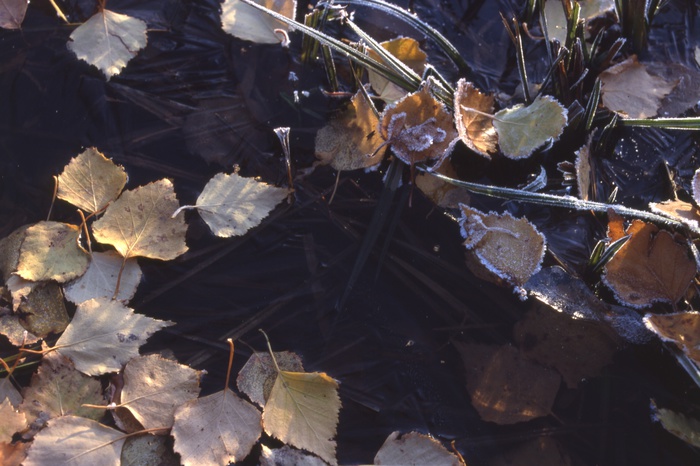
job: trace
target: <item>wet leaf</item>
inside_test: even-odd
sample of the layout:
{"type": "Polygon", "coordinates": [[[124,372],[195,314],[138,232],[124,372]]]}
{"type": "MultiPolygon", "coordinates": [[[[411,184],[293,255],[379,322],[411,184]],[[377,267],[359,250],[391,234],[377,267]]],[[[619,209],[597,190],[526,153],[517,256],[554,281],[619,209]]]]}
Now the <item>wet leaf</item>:
{"type": "Polygon", "coordinates": [[[97,241],[114,246],[125,259],[138,256],[164,260],[172,260],[187,251],[185,240],[186,225],[182,216],[170,218],[179,206],[170,180],[164,179],[135,189],[125,191],[116,201],[109,205],[103,217],[93,223],[93,233],[97,241]]]}
{"type": "Polygon", "coordinates": [[[490,273],[512,285],[520,287],[535,273],[540,269],[545,250],[545,240],[543,235],[530,223],[525,219],[516,219],[510,213],[498,214],[494,212],[486,214],[462,204],[462,215],[460,221],[462,235],[465,239],[464,246],[475,255],[481,265],[490,273]]]}
{"type": "Polygon", "coordinates": [[[280,448],[268,448],[263,443],[259,466],[274,466],[287,465],[310,466],[325,466],[328,464],[317,457],[292,448],[286,445],[280,448]]]}
{"type": "Polygon", "coordinates": [[[170,440],[168,436],[144,434],[127,438],[121,452],[121,466],[178,466],[181,464],[178,456],[174,453],[170,440]]]}
{"type": "Polygon", "coordinates": [[[430,80],[422,85],[420,90],[407,95],[393,104],[386,107],[380,118],[379,130],[382,137],[391,144],[394,154],[405,163],[411,165],[422,162],[433,162],[436,167],[448,156],[457,140],[457,134],[453,127],[452,117],[443,104],[437,101],[430,93],[430,80]]]}
{"type": "Polygon", "coordinates": [[[700,448],[700,420],[686,416],[686,415],[666,409],[657,407],[656,403],[652,399],[651,407],[653,416],[659,421],[666,430],[687,443],[697,448],[700,448]]]}
{"type": "Polygon", "coordinates": [[[100,211],[109,203],[117,198],[126,184],[127,176],[123,168],[114,163],[94,148],[88,148],[76,157],[72,159],[59,177],[57,197],[64,200],[89,213],[94,213],[100,211]]]}
{"type": "MultiPolygon", "coordinates": [[[[415,184],[421,191],[439,207],[456,209],[461,204],[468,204],[470,200],[470,194],[464,189],[444,181],[430,174],[421,172],[416,175],[415,184]]],[[[434,172],[453,178],[458,178],[458,175],[451,162],[451,159],[446,159],[434,172]]]]}
{"type": "Polygon", "coordinates": [[[260,224],[265,217],[280,203],[286,198],[289,193],[288,189],[280,188],[249,178],[244,178],[235,173],[231,174],[219,173],[209,181],[198,198],[195,206],[183,206],[183,208],[196,208],[214,234],[221,237],[229,237],[243,235],[250,229],[260,224]]]}
{"type": "MultiPolygon", "coordinates": [[[[240,391],[245,394],[255,403],[262,408],[268,399],[277,377],[277,371],[269,353],[265,352],[254,352],[240,371],[237,378],[237,386],[240,391]]],[[[304,371],[301,359],[297,354],[286,351],[273,353],[279,368],[282,370],[293,372],[302,372],[304,371]]]]}
{"type": "Polygon", "coordinates": [[[68,415],[51,420],[46,428],[42,429],[36,436],[32,445],[29,450],[27,458],[23,464],[27,466],[37,466],[67,464],[79,466],[120,466],[120,453],[125,439],[124,434],[116,430],[105,426],[95,421],[76,416],[68,415]]]}
{"type": "MultiPolygon", "coordinates": [[[[656,302],[664,302],[674,305],[682,298],[696,273],[696,265],[689,255],[688,247],[681,236],[672,234],[653,225],[635,219],[625,232],[633,236],[621,248],[606,265],[602,280],[614,293],[617,299],[623,304],[637,308],[647,307],[656,302]]],[[[610,219],[609,235],[612,241],[621,237],[621,229],[622,219],[610,219]]]]}
{"type": "Polygon", "coordinates": [[[265,432],[289,445],[306,450],[317,455],[329,463],[336,464],[336,443],[333,439],[335,435],[341,403],[337,393],[338,385],[336,381],[324,373],[311,373],[280,371],[264,409],[262,419],[265,432]]]}
{"type": "Polygon", "coordinates": [[[19,317],[19,321],[22,327],[37,337],[44,338],[50,334],[63,332],[70,321],[60,288],[56,283],[47,282],[37,285],[23,301],[18,305],[17,314],[19,317]]]}
{"type": "Polygon", "coordinates": [[[19,259],[17,265],[17,274],[26,280],[37,281],[53,280],[62,283],[78,277],[84,273],[88,266],[89,256],[79,245],[78,240],[81,232],[77,226],[54,221],[41,221],[27,228],[24,240],[21,245],[19,259]]]}
{"type": "Polygon", "coordinates": [[[9,400],[14,407],[18,407],[21,403],[23,399],[21,395],[17,389],[13,386],[10,377],[0,378],[0,402],[5,400],[9,400]]]}
{"type": "Polygon", "coordinates": [[[173,324],[167,321],[156,320],[133,312],[133,310],[116,301],[100,298],[89,300],[78,305],[72,321],[66,330],[56,343],[59,352],[72,360],[78,370],[89,375],[98,375],[109,372],[119,371],[124,364],[138,355],[138,348],[146,341],[148,337],[160,329],[173,324]]]}
{"type": "Polygon", "coordinates": [[[415,432],[400,435],[399,431],[395,431],[387,438],[375,456],[373,465],[413,465],[417,466],[424,465],[430,465],[461,466],[462,464],[457,456],[450,452],[437,440],[427,435],[415,432]]]}
{"type": "MultiPolygon", "coordinates": [[[[383,48],[418,74],[422,76],[427,60],[427,55],[420,48],[419,42],[412,38],[406,37],[398,37],[394,39],[380,43],[383,48]]],[[[377,73],[368,69],[368,78],[373,90],[381,99],[387,103],[392,103],[402,98],[407,94],[406,90],[377,73]]],[[[379,55],[374,51],[369,48],[368,53],[370,57],[381,63],[383,62],[379,55]]]]}
{"type": "Polygon", "coordinates": [[[175,410],[183,404],[196,398],[199,393],[199,372],[187,366],[156,355],[134,357],[124,367],[124,384],[121,394],[121,405],[126,407],[142,425],[145,429],[158,428],[170,428],[173,424],[175,410]]]}
{"type": "Polygon", "coordinates": [[[3,422],[0,422],[0,442],[7,443],[11,443],[14,434],[24,429],[28,424],[25,415],[15,409],[10,400],[6,399],[0,402],[0,418],[3,422]]]}
{"type": "Polygon", "coordinates": [[[340,115],[318,131],[315,141],[315,154],[322,164],[329,164],[338,171],[346,171],[372,167],[380,163],[386,151],[386,145],[382,147],[385,141],[377,130],[378,119],[363,93],[359,91],[351,98],[351,103],[340,115]]]}
{"type": "Polygon", "coordinates": [[[460,139],[473,151],[489,159],[493,153],[497,152],[498,137],[492,119],[484,114],[492,114],[494,109],[494,96],[482,93],[471,83],[462,78],[458,81],[454,99],[454,120],[460,139]]]}
{"type": "Polygon", "coordinates": [[[120,73],[127,64],[147,43],[147,24],[139,19],[104,9],[98,12],[72,32],[67,46],[78,58],[85,61],[101,70],[108,80],[113,76],[120,73]]]}
{"type": "Polygon", "coordinates": [[[0,0],[0,28],[11,29],[19,29],[24,19],[29,2],[28,0],[0,0]]]}
{"type": "Polygon", "coordinates": [[[527,106],[521,104],[496,112],[493,124],[498,135],[498,141],[501,152],[507,157],[515,159],[527,158],[537,149],[546,144],[556,141],[562,133],[567,124],[567,110],[557,100],[550,96],[540,96],[527,106]]]}
{"type": "Polygon", "coordinates": [[[249,453],[261,435],[261,414],[253,405],[240,398],[228,389],[204,397],[189,401],[177,409],[172,434],[175,439],[175,451],[179,453],[185,466],[216,466],[243,460],[249,453]]]}
{"type": "Polygon", "coordinates": [[[124,264],[117,299],[126,304],[134,295],[142,277],[142,273],[136,259],[132,258],[125,261],[120,255],[113,251],[106,252],[93,252],[91,261],[86,272],[81,277],[63,286],[65,295],[68,300],[76,304],[95,298],[112,298],[114,293],[120,269],[124,264]]]}
{"type": "Polygon", "coordinates": [[[467,390],[471,396],[472,404],[483,420],[500,424],[513,424],[549,415],[560,385],[560,377],[558,373],[542,366],[523,357],[517,349],[509,345],[499,347],[455,342],[455,346],[462,357],[467,375],[467,390]]]}
{"type": "MultiPolygon", "coordinates": [[[[283,36],[273,31],[277,28],[287,32],[290,28],[284,23],[259,10],[246,4],[239,0],[225,0],[222,5],[221,22],[224,31],[238,38],[264,44],[277,44],[281,42],[283,36]]],[[[296,11],[296,0],[254,0],[257,4],[293,19],[296,11]]]]}
{"type": "Polygon", "coordinates": [[[19,408],[26,416],[31,423],[40,418],[44,420],[70,414],[96,420],[100,419],[104,413],[104,410],[83,407],[82,404],[105,405],[100,381],[87,376],[76,370],[72,362],[67,358],[53,351],[43,357],[38,370],[32,377],[30,385],[23,390],[24,400],[19,408]]]}
{"type": "Polygon", "coordinates": [[[645,66],[637,61],[637,56],[633,55],[624,61],[605,70],[599,76],[602,83],[602,104],[610,110],[620,113],[629,118],[648,118],[656,115],[663,98],[671,92],[678,82],[670,83],[661,78],[649,74],[645,66]]]}
{"type": "Polygon", "coordinates": [[[648,314],[644,316],[644,321],[648,328],[655,333],[662,339],[673,343],[683,351],[700,366],[700,313],[694,311],[665,314],[648,314]]]}

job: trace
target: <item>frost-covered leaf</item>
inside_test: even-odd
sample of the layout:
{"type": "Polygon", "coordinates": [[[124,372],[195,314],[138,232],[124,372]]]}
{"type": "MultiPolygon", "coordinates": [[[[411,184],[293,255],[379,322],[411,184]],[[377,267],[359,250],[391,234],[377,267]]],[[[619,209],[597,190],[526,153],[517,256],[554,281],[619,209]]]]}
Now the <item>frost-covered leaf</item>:
{"type": "Polygon", "coordinates": [[[129,361],[124,369],[124,384],[121,394],[121,405],[126,407],[142,425],[145,429],[158,428],[170,428],[173,423],[175,410],[185,403],[196,398],[199,393],[199,372],[189,367],[154,354],[146,356],[139,356],[129,361]]]}
{"type": "Polygon", "coordinates": [[[27,425],[27,420],[24,414],[16,410],[16,409],[7,397],[6,399],[0,402],[0,419],[3,419],[0,423],[0,442],[11,443],[14,434],[24,429],[27,425]]]}
{"type": "Polygon", "coordinates": [[[47,426],[37,434],[24,462],[24,466],[37,466],[69,464],[79,466],[120,466],[120,454],[125,438],[124,434],[114,429],[105,426],[95,421],[80,417],[69,415],[50,420],[47,426]]]}
{"type": "Polygon", "coordinates": [[[28,0],[0,0],[0,28],[11,29],[19,29],[24,19],[29,2],[28,0]]]}
{"type": "Polygon", "coordinates": [[[91,261],[86,272],[81,277],[63,286],[65,295],[68,300],[76,304],[95,298],[112,298],[120,270],[124,264],[117,299],[126,304],[134,295],[142,277],[142,272],[135,258],[124,260],[120,255],[113,251],[93,252],[91,261]]]}
{"type": "Polygon", "coordinates": [[[345,171],[371,167],[377,165],[383,159],[386,149],[385,141],[377,130],[378,119],[363,92],[358,91],[351,100],[351,104],[336,118],[318,131],[315,141],[315,154],[322,164],[329,164],[338,171],[345,171]]]}
{"type": "Polygon", "coordinates": [[[567,110],[557,100],[550,96],[540,96],[527,106],[521,104],[496,112],[493,124],[498,135],[498,141],[501,152],[509,158],[517,159],[529,157],[537,149],[544,145],[557,140],[562,133],[567,123],[567,110]]]}
{"type": "Polygon", "coordinates": [[[525,219],[516,219],[510,213],[498,214],[494,212],[486,214],[467,206],[461,205],[462,215],[460,222],[465,247],[477,257],[480,264],[490,273],[512,285],[521,286],[535,273],[540,269],[545,250],[545,240],[543,235],[530,223],[525,219]]]}
{"type": "Polygon", "coordinates": [[[430,465],[453,466],[461,466],[462,464],[457,456],[450,452],[438,441],[432,437],[416,432],[412,432],[401,435],[397,430],[389,435],[377,453],[374,459],[374,465],[396,465],[415,466],[430,465]]]}
{"type": "Polygon", "coordinates": [[[575,167],[577,187],[579,198],[583,200],[589,200],[591,197],[591,193],[594,186],[592,186],[592,167],[590,149],[592,137],[589,137],[587,141],[579,150],[575,152],[576,157],[574,166],[575,167]]]}
{"type": "Polygon", "coordinates": [[[185,466],[218,466],[242,460],[248,455],[262,433],[261,422],[261,414],[253,405],[240,398],[228,389],[190,401],[179,407],[175,413],[175,421],[172,431],[175,442],[174,448],[180,455],[185,466]]]}
{"type": "Polygon", "coordinates": [[[620,113],[629,118],[647,118],[656,116],[662,99],[672,91],[679,81],[671,83],[659,77],[649,74],[645,66],[637,61],[637,56],[633,55],[624,61],[605,70],[599,76],[602,83],[602,104],[610,110],[620,113]]]}
{"type": "Polygon", "coordinates": [[[145,22],[139,19],[104,9],[98,12],[72,32],[67,46],[78,58],[85,61],[101,70],[108,80],[113,76],[120,73],[127,64],[147,43],[147,26],[145,22]]]}
{"type": "Polygon", "coordinates": [[[172,444],[168,436],[144,434],[142,435],[130,436],[125,442],[121,452],[121,466],[179,466],[181,463],[179,458],[172,449],[172,444]]]}
{"type": "Polygon", "coordinates": [[[700,448],[700,420],[666,409],[657,407],[656,403],[652,400],[651,406],[652,414],[656,420],[660,421],[661,425],[669,432],[696,448],[700,448]]]}
{"type": "Polygon", "coordinates": [[[116,301],[99,298],[84,302],[79,305],[69,326],[56,343],[59,352],[72,360],[78,370],[89,375],[97,375],[120,370],[122,365],[138,355],[138,348],[146,342],[147,338],[160,329],[173,324],[167,321],[156,320],[133,312],[133,310],[116,301]]]}
{"type": "Polygon", "coordinates": [[[481,93],[472,83],[462,78],[458,82],[454,97],[454,121],[460,138],[470,149],[483,156],[490,159],[492,153],[497,152],[498,137],[493,123],[493,119],[484,114],[493,114],[495,96],[481,93]]]}
{"type": "Polygon", "coordinates": [[[239,236],[244,234],[250,229],[260,224],[265,217],[280,203],[288,196],[288,189],[275,187],[251,178],[244,178],[235,173],[231,174],[219,173],[209,181],[198,198],[195,206],[186,206],[182,208],[196,208],[214,234],[221,237],[239,236]]]}
{"type": "Polygon", "coordinates": [[[19,304],[16,314],[22,327],[35,336],[43,338],[52,333],[59,333],[63,331],[70,321],[59,285],[52,282],[44,282],[36,286],[24,300],[19,304]]]}
{"type": "Polygon", "coordinates": [[[660,315],[658,314],[648,314],[644,316],[644,321],[648,328],[655,333],[662,339],[673,343],[686,353],[700,367],[700,313],[693,311],[679,312],[660,315]]]}
{"type": "MultiPolygon", "coordinates": [[[[269,353],[265,352],[254,352],[240,371],[237,378],[237,386],[240,391],[245,394],[255,403],[262,408],[266,403],[277,377],[277,371],[269,353]]],[[[293,372],[302,372],[304,371],[301,359],[298,355],[292,352],[285,351],[273,353],[278,366],[282,370],[293,372]]]]}
{"type": "MultiPolygon", "coordinates": [[[[396,58],[405,64],[419,75],[422,75],[424,70],[427,59],[427,55],[420,48],[420,44],[415,39],[407,37],[398,37],[388,41],[381,42],[380,45],[396,58]]],[[[406,95],[407,91],[383,76],[373,71],[368,69],[368,78],[373,90],[381,99],[387,103],[392,103],[400,99],[406,95]]],[[[370,49],[368,52],[370,57],[382,63],[383,61],[379,55],[375,51],[370,49]]]]}
{"type": "Polygon", "coordinates": [[[54,221],[41,221],[27,228],[25,236],[20,249],[20,253],[17,265],[17,274],[26,280],[37,281],[53,280],[62,283],[78,277],[84,273],[88,266],[89,256],[80,246],[78,241],[81,231],[77,226],[54,221]]]}
{"type": "MultiPolygon", "coordinates": [[[[279,44],[282,40],[282,36],[274,31],[280,29],[287,32],[290,28],[284,23],[257,9],[239,0],[225,0],[222,6],[221,20],[223,30],[236,37],[258,43],[269,44],[279,44]]],[[[256,3],[287,17],[293,20],[296,10],[296,0],[255,0],[256,3]]]]}
{"type": "Polygon", "coordinates": [[[282,466],[286,465],[303,466],[327,466],[327,463],[315,456],[303,452],[285,445],[280,448],[269,448],[263,444],[260,459],[259,466],[282,466]]]}
{"type": "Polygon", "coordinates": [[[341,403],[337,393],[338,385],[336,381],[324,373],[309,373],[280,371],[263,411],[263,426],[267,434],[276,438],[289,445],[312,452],[331,464],[336,464],[336,443],[333,439],[336,433],[341,403]]]}
{"type": "Polygon", "coordinates": [[[164,260],[172,260],[188,250],[185,241],[186,225],[182,216],[171,218],[172,213],[179,207],[172,184],[169,180],[163,179],[132,190],[127,190],[107,208],[103,217],[93,223],[93,233],[97,241],[114,246],[125,259],[138,256],[164,260]]]}
{"type": "Polygon", "coordinates": [[[430,79],[422,85],[420,90],[407,95],[393,104],[386,107],[380,118],[379,129],[382,137],[391,144],[394,154],[407,164],[411,165],[422,162],[433,162],[436,167],[448,156],[457,140],[458,136],[453,126],[453,118],[442,103],[436,100],[430,92],[431,82],[430,79]]]}
{"type": "Polygon", "coordinates": [[[700,198],[700,169],[695,171],[692,181],[692,192],[694,204],[678,200],[671,200],[659,203],[650,203],[649,206],[652,211],[684,223],[696,231],[700,230],[700,198]]]}
{"type": "Polygon", "coordinates": [[[94,213],[100,211],[110,202],[117,198],[126,184],[127,176],[123,168],[117,165],[94,148],[89,148],[71,160],[59,177],[57,197],[64,200],[89,213],[94,213]]]}
{"type": "Polygon", "coordinates": [[[53,351],[43,357],[38,370],[32,377],[30,385],[23,390],[24,400],[19,408],[31,423],[38,418],[45,419],[54,418],[69,414],[97,420],[104,414],[104,410],[83,407],[82,404],[104,405],[101,382],[76,370],[72,362],[67,358],[53,351]]]}

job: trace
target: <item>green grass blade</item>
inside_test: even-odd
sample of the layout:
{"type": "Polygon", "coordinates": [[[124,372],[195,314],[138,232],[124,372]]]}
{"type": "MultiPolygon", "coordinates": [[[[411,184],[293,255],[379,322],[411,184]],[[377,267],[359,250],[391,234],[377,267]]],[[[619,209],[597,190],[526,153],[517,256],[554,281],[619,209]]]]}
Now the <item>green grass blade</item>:
{"type": "Polygon", "coordinates": [[[665,118],[643,119],[627,119],[621,118],[617,120],[618,124],[623,126],[640,127],[652,127],[665,129],[688,130],[700,130],[700,117],[691,117],[687,118],[665,118]]]}

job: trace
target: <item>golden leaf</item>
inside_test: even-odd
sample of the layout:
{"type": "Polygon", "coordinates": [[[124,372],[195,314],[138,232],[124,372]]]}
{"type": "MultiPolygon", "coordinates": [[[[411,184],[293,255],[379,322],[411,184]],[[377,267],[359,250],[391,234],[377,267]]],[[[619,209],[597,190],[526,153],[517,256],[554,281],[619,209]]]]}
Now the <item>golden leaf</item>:
{"type": "MultiPolygon", "coordinates": [[[[381,42],[380,45],[396,58],[405,64],[419,75],[422,75],[424,70],[427,59],[427,55],[420,48],[418,41],[412,38],[406,37],[398,37],[388,41],[381,42]]],[[[368,70],[368,78],[374,92],[383,100],[387,103],[392,103],[406,95],[407,91],[383,76],[371,70],[368,70]]],[[[383,62],[380,56],[373,50],[369,48],[368,53],[370,57],[381,63],[383,62]]]]}
{"type": "Polygon", "coordinates": [[[454,97],[454,120],[460,138],[470,149],[483,156],[490,159],[492,153],[497,152],[498,135],[493,124],[493,119],[485,115],[494,112],[494,96],[481,93],[474,85],[462,78],[458,82],[454,97]]]}

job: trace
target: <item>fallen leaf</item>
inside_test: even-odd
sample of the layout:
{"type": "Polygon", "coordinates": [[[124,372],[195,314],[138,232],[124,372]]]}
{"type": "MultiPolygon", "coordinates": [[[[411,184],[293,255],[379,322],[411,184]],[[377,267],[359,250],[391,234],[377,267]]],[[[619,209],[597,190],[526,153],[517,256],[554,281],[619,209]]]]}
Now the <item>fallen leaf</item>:
{"type": "MultiPolygon", "coordinates": [[[[656,302],[664,302],[674,305],[683,297],[696,273],[696,263],[689,255],[688,246],[680,235],[674,234],[639,220],[634,220],[625,232],[632,236],[620,249],[606,265],[602,280],[612,291],[622,304],[637,308],[649,307],[656,302]]],[[[613,223],[615,230],[609,230],[609,236],[612,241],[621,237],[619,220],[617,224],[613,223]]]]}
{"type": "Polygon", "coordinates": [[[612,111],[620,113],[629,118],[647,118],[655,116],[661,104],[661,100],[673,90],[679,81],[671,83],[648,73],[646,68],[643,64],[638,62],[636,54],[600,73],[602,98],[602,102],[605,107],[612,111]]]}
{"type": "Polygon", "coordinates": [[[23,399],[21,395],[17,389],[12,385],[11,377],[0,378],[0,402],[5,400],[9,400],[14,407],[19,407],[23,399]]]}
{"type": "Polygon", "coordinates": [[[130,360],[124,368],[124,384],[121,394],[121,405],[127,408],[141,424],[145,429],[160,428],[169,428],[173,425],[175,409],[187,402],[197,398],[200,390],[199,383],[200,372],[189,367],[154,354],[146,356],[138,356],[130,360]]]}
{"type": "Polygon", "coordinates": [[[115,164],[94,148],[89,148],[72,159],[58,178],[58,186],[57,197],[64,200],[89,213],[94,213],[102,210],[109,203],[117,198],[125,186],[127,179],[126,173],[122,167],[115,164]]]}
{"type": "MultiPolygon", "coordinates": [[[[250,229],[260,224],[265,217],[280,203],[286,198],[289,193],[287,189],[275,187],[251,178],[244,178],[235,173],[231,174],[219,173],[207,183],[194,206],[184,206],[180,209],[196,208],[201,216],[216,236],[223,237],[241,236],[250,229]]],[[[177,217],[178,209],[173,216],[177,217]]]]}
{"type": "Polygon", "coordinates": [[[0,463],[4,466],[20,466],[26,457],[27,451],[31,444],[23,442],[18,442],[11,444],[3,442],[0,442],[0,463]]]}
{"type": "Polygon", "coordinates": [[[21,246],[26,235],[26,230],[33,225],[24,225],[16,229],[5,238],[0,239],[0,270],[2,273],[3,281],[8,281],[17,269],[17,265],[19,258],[21,246]]]}
{"type": "MultiPolygon", "coordinates": [[[[421,50],[418,41],[409,37],[397,37],[397,38],[379,43],[382,47],[397,59],[402,62],[419,75],[422,75],[427,61],[427,56],[425,52],[421,50]]],[[[374,71],[368,69],[368,78],[374,92],[386,103],[392,103],[402,98],[407,94],[406,90],[374,71]]],[[[368,49],[368,55],[378,62],[383,63],[381,57],[374,50],[368,49]]]]}
{"type": "Polygon", "coordinates": [[[455,342],[455,346],[463,360],[467,376],[467,390],[471,396],[472,404],[483,420],[500,424],[513,424],[549,415],[560,385],[560,377],[558,373],[542,366],[523,357],[515,347],[507,345],[501,347],[455,342]]]}
{"type": "Polygon", "coordinates": [[[186,402],[176,410],[172,434],[175,439],[175,451],[179,453],[185,466],[217,466],[243,460],[250,452],[261,435],[261,413],[252,405],[239,397],[227,388],[219,392],[186,402]]]}
{"type": "Polygon", "coordinates": [[[259,466],[279,466],[283,465],[308,466],[325,466],[328,464],[316,456],[307,454],[299,450],[297,450],[285,445],[280,448],[269,448],[263,444],[261,454],[259,461],[259,466]]]}
{"type": "Polygon", "coordinates": [[[110,372],[119,371],[124,364],[138,355],[138,348],[146,341],[148,337],[160,329],[174,324],[172,322],[153,319],[133,312],[133,310],[116,301],[99,298],[86,301],[78,306],[70,324],[54,346],[59,352],[73,361],[77,369],[88,375],[98,375],[110,372]]]}
{"type": "MultiPolygon", "coordinates": [[[[470,196],[467,190],[449,183],[429,173],[425,173],[421,172],[416,175],[415,184],[421,191],[439,207],[454,209],[459,208],[459,204],[468,204],[470,200],[470,196]]],[[[458,178],[458,175],[451,162],[451,159],[447,159],[436,169],[432,171],[452,178],[458,178]]]]}
{"type": "Polygon", "coordinates": [[[179,457],[174,452],[172,448],[172,444],[168,436],[144,434],[143,435],[131,436],[126,439],[121,452],[120,462],[121,466],[177,466],[181,465],[179,457]]]}
{"type": "Polygon", "coordinates": [[[77,226],[59,222],[47,221],[41,221],[27,228],[20,250],[16,273],[24,279],[34,281],[42,281],[51,280],[63,283],[78,277],[84,273],[88,265],[89,257],[79,244],[80,230],[77,226]]]}
{"type": "Polygon", "coordinates": [[[674,343],[677,347],[684,351],[700,367],[700,313],[693,311],[664,314],[648,314],[644,316],[644,321],[648,328],[659,336],[663,340],[674,343]]]}
{"type": "Polygon", "coordinates": [[[514,159],[527,158],[537,149],[546,144],[556,141],[562,133],[567,124],[567,110],[557,100],[550,96],[539,96],[529,105],[525,106],[521,104],[501,110],[495,114],[493,124],[498,135],[498,142],[501,152],[507,157],[514,159]]]}
{"type": "Polygon", "coordinates": [[[43,338],[53,333],[56,334],[64,331],[70,321],[61,292],[60,288],[56,283],[48,282],[37,285],[23,301],[19,305],[17,311],[19,321],[23,328],[33,335],[43,338]]]}
{"type": "Polygon", "coordinates": [[[458,457],[449,451],[438,441],[432,437],[416,432],[412,432],[401,435],[397,430],[389,435],[375,456],[373,465],[399,465],[414,466],[430,465],[463,466],[458,457]]]}
{"type": "Polygon", "coordinates": [[[519,287],[526,283],[529,278],[540,269],[545,250],[545,240],[543,235],[530,223],[525,219],[516,219],[510,213],[498,214],[494,212],[486,214],[465,205],[461,205],[462,214],[460,221],[462,235],[465,239],[464,245],[471,253],[475,255],[482,267],[492,274],[512,285],[519,287]]]}
{"type": "Polygon", "coordinates": [[[79,466],[120,466],[120,454],[125,438],[124,434],[114,429],[105,426],[95,421],[75,416],[69,415],[50,420],[47,426],[37,434],[24,462],[24,466],[38,466],[68,464],[79,466]]]}
{"type": "Polygon", "coordinates": [[[135,189],[124,191],[118,199],[109,205],[102,217],[93,223],[93,233],[97,241],[114,246],[119,253],[126,259],[139,256],[163,260],[172,260],[187,251],[185,240],[186,226],[183,217],[170,218],[172,214],[179,206],[172,184],[169,180],[163,179],[135,189]]]}
{"type": "Polygon", "coordinates": [[[17,347],[21,346],[23,344],[30,345],[35,343],[41,339],[41,338],[27,331],[20,322],[20,318],[19,314],[3,314],[0,310],[0,334],[5,335],[11,344],[17,347]]]}
{"type": "Polygon", "coordinates": [[[497,152],[498,136],[491,117],[485,114],[493,114],[495,96],[481,93],[472,83],[462,78],[458,82],[454,97],[454,120],[460,139],[473,151],[489,159],[493,153],[497,152]]]}
{"type": "MultiPolygon", "coordinates": [[[[249,399],[261,407],[264,407],[268,399],[277,378],[277,370],[269,353],[265,352],[254,352],[239,372],[237,379],[237,386],[240,391],[249,397],[249,399]]],[[[301,359],[298,355],[292,352],[284,351],[273,353],[278,366],[281,370],[293,372],[302,372],[304,371],[301,359]]]]}
{"type": "Polygon", "coordinates": [[[90,263],[85,273],[77,279],[67,284],[63,288],[67,299],[76,304],[95,298],[112,298],[116,285],[120,270],[123,267],[117,299],[126,304],[134,295],[142,277],[142,272],[135,258],[124,260],[120,255],[113,251],[93,252],[90,263]]]}
{"type": "Polygon", "coordinates": [[[700,448],[700,420],[686,416],[686,415],[662,408],[658,408],[654,400],[652,400],[651,405],[652,414],[655,419],[659,421],[666,430],[687,443],[697,448],[700,448]]]}
{"type": "MultiPolygon", "coordinates": [[[[284,23],[274,18],[266,13],[246,4],[239,0],[225,0],[222,6],[221,20],[223,31],[241,39],[263,44],[279,44],[282,40],[282,36],[274,31],[278,29],[289,32],[289,27],[284,23]]],[[[289,18],[293,20],[296,12],[296,0],[254,0],[255,3],[289,18]]]]}
{"type": "Polygon", "coordinates": [[[429,78],[418,91],[407,95],[393,104],[386,107],[380,118],[379,129],[381,137],[390,143],[394,154],[405,163],[411,165],[417,163],[430,161],[434,162],[434,167],[438,167],[449,154],[457,140],[458,136],[453,126],[452,117],[443,104],[437,101],[430,92],[431,82],[429,78]]]}
{"type": "Polygon", "coordinates": [[[27,420],[24,414],[16,410],[8,398],[0,402],[0,419],[3,419],[0,423],[0,442],[5,443],[11,443],[14,434],[24,429],[28,425],[27,420]]]}
{"type": "Polygon", "coordinates": [[[589,137],[584,145],[579,150],[575,152],[576,157],[574,166],[575,168],[577,187],[579,198],[583,200],[590,200],[593,187],[592,184],[592,175],[594,175],[592,167],[590,149],[592,141],[592,137],[589,137]]]}
{"type": "Polygon", "coordinates": [[[119,74],[131,59],[135,57],[138,51],[147,45],[147,24],[142,20],[103,9],[94,15],[72,32],[67,46],[78,58],[100,69],[109,81],[112,76],[119,74]]]}
{"type": "Polygon", "coordinates": [[[696,232],[700,230],[700,208],[697,207],[700,205],[700,169],[695,171],[692,181],[692,194],[695,204],[690,203],[679,200],[671,200],[660,203],[650,203],[649,206],[653,212],[663,215],[681,222],[687,225],[696,232]]]}
{"type": "Polygon", "coordinates": [[[29,2],[28,0],[0,0],[0,27],[7,29],[19,29],[24,19],[29,2]]]}
{"type": "Polygon", "coordinates": [[[312,373],[280,371],[263,411],[262,422],[266,433],[289,445],[306,450],[317,455],[330,464],[337,464],[336,455],[336,443],[333,439],[336,433],[341,403],[337,393],[338,385],[336,381],[324,373],[312,373]]]}
{"type": "Polygon", "coordinates": [[[318,131],[315,140],[315,154],[322,164],[329,164],[338,171],[346,171],[372,167],[380,163],[383,158],[387,148],[385,141],[377,130],[378,119],[363,92],[359,91],[353,96],[350,104],[340,115],[318,131]]]}
{"type": "Polygon", "coordinates": [[[12,308],[15,312],[24,299],[25,301],[33,290],[40,285],[40,282],[29,281],[24,279],[18,275],[13,274],[6,280],[6,289],[10,292],[12,299],[12,308]]]}

